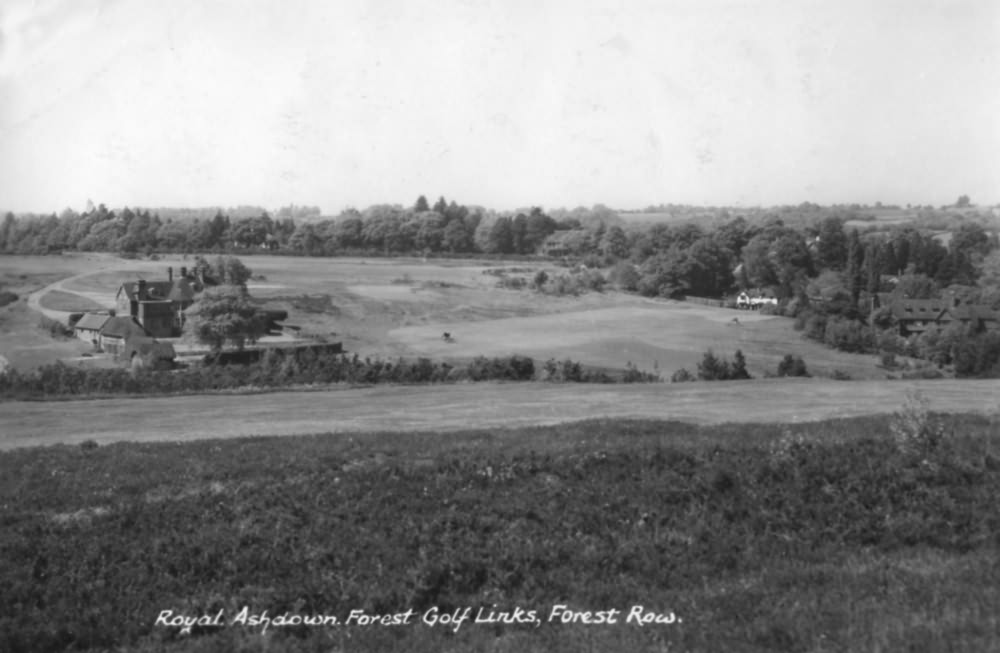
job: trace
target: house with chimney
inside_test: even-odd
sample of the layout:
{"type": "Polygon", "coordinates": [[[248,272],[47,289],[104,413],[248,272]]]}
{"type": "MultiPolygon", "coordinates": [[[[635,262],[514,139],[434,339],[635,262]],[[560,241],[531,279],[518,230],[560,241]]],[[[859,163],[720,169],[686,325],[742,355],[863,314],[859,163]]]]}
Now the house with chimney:
{"type": "Polygon", "coordinates": [[[126,282],[121,285],[116,295],[116,316],[132,318],[152,337],[171,337],[180,335],[183,324],[183,311],[194,303],[195,287],[202,285],[194,274],[189,275],[187,267],[181,267],[179,275],[175,279],[172,267],[167,267],[168,279],[156,281],[139,280],[126,282]]]}

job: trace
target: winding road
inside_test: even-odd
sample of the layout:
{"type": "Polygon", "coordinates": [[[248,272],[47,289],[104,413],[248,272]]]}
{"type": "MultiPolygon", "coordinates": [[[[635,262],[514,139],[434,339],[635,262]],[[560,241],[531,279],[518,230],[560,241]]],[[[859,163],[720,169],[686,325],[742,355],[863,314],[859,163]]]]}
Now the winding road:
{"type": "Polygon", "coordinates": [[[75,275],[50,284],[30,294],[27,299],[28,307],[52,319],[66,323],[71,312],[44,308],[41,304],[42,297],[50,291],[60,291],[78,295],[103,305],[113,305],[114,297],[106,293],[81,291],[67,288],[65,284],[90,276],[96,273],[93,269],[87,272],[75,275]]]}

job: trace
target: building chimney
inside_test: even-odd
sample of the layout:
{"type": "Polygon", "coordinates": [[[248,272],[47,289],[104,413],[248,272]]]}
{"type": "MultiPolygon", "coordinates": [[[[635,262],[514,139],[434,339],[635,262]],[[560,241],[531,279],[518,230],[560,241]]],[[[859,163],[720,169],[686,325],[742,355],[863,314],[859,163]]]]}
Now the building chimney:
{"type": "Polygon", "coordinates": [[[137,299],[140,301],[145,301],[147,298],[146,280],[140,279],[137,283],[137,299]]]}
{"type": "Polygon", "coordinates": [[[167,270],[168,274],[168,281],[171,282],[173,281],[173,270],[172,266],[168,266],[167,270]]]}

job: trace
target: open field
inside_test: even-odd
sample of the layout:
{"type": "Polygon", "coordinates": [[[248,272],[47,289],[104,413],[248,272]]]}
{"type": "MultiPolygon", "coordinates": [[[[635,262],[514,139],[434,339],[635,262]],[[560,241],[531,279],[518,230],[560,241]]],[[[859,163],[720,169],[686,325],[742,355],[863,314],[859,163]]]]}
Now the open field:
{"type": "Polygon", "coordinates": [[[701,424],[736,422],[801,422],[899,411],[909,392],[922,391],[934,411],[1000,414],[1000,381],[942,380],[931,381],[849,382],[815,379],[773,379],[769,380],[674,384],[607,385],[589,384],[499,383],[420,386],[398,386],[257,394],[229,394],[40,402],[0,402],[0,449],[61,443],[183,440],[314,433],[452,431],[470,428],[499,428],[553,424],[591,418],[635,418],[666,419],[701,424]]]}
{"type": "Polygon", "coordinates": [[[785,426],[749,424],[701,427],[662,421],[605,420],[550,427],[444,433],[395,433],[34,448],[0,453],[0,650],[10,653],[75,650],[180,653],[219,651],[576,653],[580,651],[789,652],[890,651],[979,653],[1000,648],[1000,572],[995,559],[1000,540],[1000,450],[995,419],[926,416],[903,431],[914,438],[904,447],[890,434],[900,421],[872,417],[785,426]],[[359,615],[400,615],[398,625],[358,625],[359,615]],[[563,623],[560,610],[590,614],[598,623],[563,623]],[[175,617],[208,618],[184,635],[179,622],[157,622],[175,617]],[[946,434],[940,443],[921,437],[921,423],[946,434]],[[433,618],[467,611],[467,620],[446,624],[433,618]],[[637,623],[636,613],[662,615],[661,623],[637,623]],[[522,622],[489,620],[499,612],[519,614],[522,622]]]}
{"type": "MultiPolygon", "coordinates": [[[[838,371],[856,379],[885,378],[874,357],[840,353],[803,338],[792,329],[789,319],[670,301],[652,300],[616,292],[590,293],[577,297],[553,297],[533,292],[497,289],[497,277],[483,271],[504,268],[528,278],[539,268],[555,274],[562,270],[544,263],[508,264],[453,260],[425,262],[419,259],[327,259],[261,256],[244,258],[256,277],[248,286],[253,296],[270,307],[289,311],[289,323],[301,328],[303,333],[343,341],[346,351],[375,356],[426,356],[459,359],[482,355],[526,354],[539,360],[568,358],[596,367],[621,368],[631,362],[641,369],[668,376],[681,367],[693,368],[707,348],[729,358],[738,347],[745,354],[750,372],[758,376],[774,369],[785,354],[801,355],[814,375],[829,376],[838,371]],[[452,332],[455,342],[444,343],[441,333],[452,332]]],[[[191,265],[194,260],[175,257],[157,261],[122,260],[106,256],[51,258],[56,265],[46,268],[34,257],[7,257],[2,263],[13,273],[22,268],[29,275],[41,275],[43,270],[62,269],[72,277],[32,296],[39,309],[54,317],[51,308],[75,306],[71,292],[93,306],[113,307],[114,295],[121,281],[140,277],[165,279],[167,266],[191,265]]],[[[51,271],[43,279],[52,284],[51,271]]]]}
{"type": "Polygon", "coordinates": [[[750,372],[761,377],[767,370],[773,372],[785,354],[801,355],[814,374],[829,375],[837,369],[856,379],[885,377],[885,372],[875,367],[872,356],[854,355],[835,351],[803,338],[793,329],[791,320],[679,302],[638,300],[625,305],[554,314],[465,323],[455,321],[394,329],[387,335],[392,342],[404,344],[408,351],[431,357],[522,354],[542,360],[550,358],[578,360],[591,365],[620,369],[631,363],[646,371],[657,371],[667,377],[682,366],[694,372],[703,352],[709,349],[730,359],[737,348],[746,355],[750,372]],[[451,344],[440,339],[443,331],[451,332],[456,340],[451,344]]]}

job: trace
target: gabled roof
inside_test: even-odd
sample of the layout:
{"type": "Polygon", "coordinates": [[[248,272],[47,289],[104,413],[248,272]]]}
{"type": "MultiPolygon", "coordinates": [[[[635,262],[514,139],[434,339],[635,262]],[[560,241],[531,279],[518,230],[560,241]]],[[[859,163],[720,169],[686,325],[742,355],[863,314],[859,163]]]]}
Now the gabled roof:
{"type": "Polygon", "coordinates": [[[975,304],[961,304],[951,310],[957,319],[964,320],[1000,321],[1000,310],[992,309],[989,305],[975,304]]]}
{"type": "MultiPolygon", "coordinates": [[[[164,301],[169,300],[179,302],[194,300],[194,292],[189,282],[182,277],[173,281],[146,281],[147,299],[164,301]]],[[[137,301],[138,281],[129,281],[122,284],[119,292],[124,292],[130,301],[137,301]]]]}
{"type": "Polygon", "coordinates": [[[173,282],[172,287],[166,298],[175,302],[193,301],[194,297],[194,290],[186,278],[179,278],[173,282]]]}
{"type": "Polygon", "coordinates": [[[118,316],[109,319],[104,325],[100,332],[102,336],[125,338],[126,339],[133,336],[146,336],[148,335],[143,327],[131,317],[118,316]]]}
{"type": "Polygon", "coordinates": [[[952,307],[951,301],[944,299],[897,299],[891,303],[891,312],[896,319],[935,320],[952,307]]]}
{"type": "Polygon", "coordinates": [[[81,329],[88,329],[100,331],[107,321],[111,319],[109,315],[92,313],[87,313],[76,323],[74,328],[81,329]]]}

